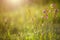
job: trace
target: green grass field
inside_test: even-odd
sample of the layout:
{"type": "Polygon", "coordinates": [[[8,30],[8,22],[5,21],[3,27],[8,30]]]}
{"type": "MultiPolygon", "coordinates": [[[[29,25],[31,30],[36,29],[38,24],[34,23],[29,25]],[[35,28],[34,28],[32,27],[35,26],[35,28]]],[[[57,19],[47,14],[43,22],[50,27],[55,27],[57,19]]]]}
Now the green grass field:
{"type": "Polygon", "coordinates": [[[0,12],[0,40],[60,40],[60,10],[58,4],[56,4],[50,3],[50,4],[42,6],[35,5],[33,6],[25,6],[18,9],[14,11],[8,12],[0,12]]]}

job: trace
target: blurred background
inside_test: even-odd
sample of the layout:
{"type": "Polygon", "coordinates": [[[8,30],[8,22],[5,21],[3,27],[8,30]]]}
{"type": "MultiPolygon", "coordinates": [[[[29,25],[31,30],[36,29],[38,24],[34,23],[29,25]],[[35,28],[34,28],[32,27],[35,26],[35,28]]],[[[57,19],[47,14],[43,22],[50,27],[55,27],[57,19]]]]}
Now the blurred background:
{"type": "Polygon", "coordinates": [[[60,40],[60,0],[0,0],[0,40],[60,40]]]}

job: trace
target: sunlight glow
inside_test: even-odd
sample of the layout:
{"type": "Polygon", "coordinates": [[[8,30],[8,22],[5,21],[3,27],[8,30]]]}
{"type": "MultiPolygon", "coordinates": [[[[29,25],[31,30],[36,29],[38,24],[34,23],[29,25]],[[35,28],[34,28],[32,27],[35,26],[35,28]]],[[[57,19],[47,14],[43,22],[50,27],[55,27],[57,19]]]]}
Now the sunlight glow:
{"type": "Polygon", "coordinates": [[[15,10],[19,8],[24,4],[24,0],[3,0],[2,3],[4,5],[4,9],[10,11],[15,10]]]}
{"type": "Polygon", "coordinates": [[[21,0],[6,0],[7,2],[8,3],[13,5],[17,5],[21,3],[23,1],[21,0]]]}

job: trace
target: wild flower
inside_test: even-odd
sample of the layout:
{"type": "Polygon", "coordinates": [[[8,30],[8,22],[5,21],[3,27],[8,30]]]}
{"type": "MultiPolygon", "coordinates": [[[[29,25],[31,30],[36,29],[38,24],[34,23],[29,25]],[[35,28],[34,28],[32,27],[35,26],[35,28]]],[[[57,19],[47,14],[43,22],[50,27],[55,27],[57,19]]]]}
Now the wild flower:
{"type": "Polygon", "coordinates": [[[57,16],[57,14],[59,10],[57,9],[55,9],[54,12],[54,18],[58,17],[57,16]]]}
{"type": "Polygon", "coordinates": [[[60,10],[56,9],[55,8],[54,13],[56,13],[60,10]]]}
{"type": "Polygon", "coordinates": [[[57,4],[54,3],[50,4],[51,9],[52,8],[55,8],[57,6],[55,5],[57,4]]]}
{"type": "Polygon", "coordinates": [[[48,18],[48,11],[49,10],[45,9],[44,8],[43,13],[45,13],[45,16],[44,16],[47,20],[48,18]]]}
{"type": "Polygon", "coordinates": [[[47,13],[47,10],[45,9],[44,8],[43,13],[47,13]]]}
{"type": "Polygon", "coordinates": [[[48,19],[48,15],[46,15],[46,19],[48,19]]]}

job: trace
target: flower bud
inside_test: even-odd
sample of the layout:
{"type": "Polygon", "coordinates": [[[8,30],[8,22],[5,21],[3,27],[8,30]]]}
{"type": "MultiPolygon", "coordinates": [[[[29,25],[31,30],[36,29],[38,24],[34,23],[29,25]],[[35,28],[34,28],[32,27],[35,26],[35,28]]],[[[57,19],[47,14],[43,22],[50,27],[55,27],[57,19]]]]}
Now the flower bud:
{"type": "Polygon", "coordinates": [[[43,10],[43,13],[47,13],[47,10],[43,10]]]}

